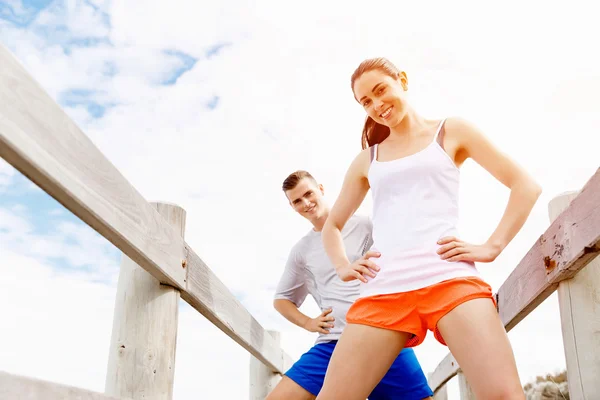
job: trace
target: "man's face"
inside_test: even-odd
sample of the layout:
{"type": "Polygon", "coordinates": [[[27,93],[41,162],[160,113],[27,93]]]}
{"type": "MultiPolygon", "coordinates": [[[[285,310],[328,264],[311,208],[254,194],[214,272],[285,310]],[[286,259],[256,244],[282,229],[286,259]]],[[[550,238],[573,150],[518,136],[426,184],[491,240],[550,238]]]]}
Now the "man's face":
{"type": "Polygon", "coordinates": [[[301,215],[311,221],[317,219],[323,215],[324,211],[323,197],[324,193],[322,185],[319,185],[310,178],[303,178],[297,185],[296,187],[285,192],[291,206],[301,215]]]}

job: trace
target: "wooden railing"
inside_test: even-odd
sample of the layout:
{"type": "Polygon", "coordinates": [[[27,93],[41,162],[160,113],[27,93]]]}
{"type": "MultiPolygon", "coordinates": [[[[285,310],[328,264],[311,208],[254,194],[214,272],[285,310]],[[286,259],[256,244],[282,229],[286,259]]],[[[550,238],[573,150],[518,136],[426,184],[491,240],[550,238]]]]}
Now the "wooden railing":
{"type": "MultiPolygon", "coordinates": [[[[557,289],[558,293],[570,399],[575,400],[600,399],[600,258],[596,258],[600,252],[600,168],[578,193],[566,193],[555,198],[549,203],[550,226],[535,243],[499,289],[497,294],[498,312],[508,332],[513,328],[557,289]]],[[[436,395],[435,400],[447,399],[445,384],[452,378],[458,375],[461,398],[470,400],[475,398],[457,362],[449,353],[429,376],[429,383],[436,395]]]]}
{"type": "MultiPolygon", "coordinates": [[[[251,354],[250,373],[250,399],[263,399],[293,361],[280,349],[278,332],[266,332],[185,241],[185,211],[179,207],[164,203],[148,203],[45,92],[6,49],[0,45],[0,156],[121,250],[123,255],[118,286],[105,395],[57,384],[0,373],[0,398],[55,399],[106,399],[121,398],[172,399],[178,302],[179,296],[251,354]]],[[[592,399],[600,393],[600,303],[600,263],[593,260],[600,252],[600,171],[598,171],[578,194],[563,195],[549,204],[552,224],[534,244],[497,293],[500,317],[509,331],[554,291],[558,288],[571,399],[592,399]]],[[[458,374],[463,399],[474,399],[455,359],[449,354],[429,376],[429,383],[439,399],[445,398],[445,383],[458,374]]]]}
{"type": "Polygon", "coordinates": [[[185,211],[177,206],[164,203],[148,203],[5,48],[0,45],[0,156],[118,248],[123,254],[118,286],[105,395],[0,372],[0,399],[22,398],[50,400],[72,398],[98,399],[121,398],[172,399],[179,296],[251,354],[250,371],[250,399],[263,399],[281,374],[292,365],[292,360],[280,347],[277,333],[267,332],[244,307],[184,240],[185,211]]]}

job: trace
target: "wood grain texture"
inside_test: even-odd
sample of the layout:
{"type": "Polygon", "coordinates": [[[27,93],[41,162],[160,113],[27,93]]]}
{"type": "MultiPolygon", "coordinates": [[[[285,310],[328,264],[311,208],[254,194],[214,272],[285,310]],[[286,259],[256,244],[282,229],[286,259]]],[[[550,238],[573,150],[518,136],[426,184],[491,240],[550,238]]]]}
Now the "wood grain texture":
{"type": "MultiPolygon", "coordinates": [[[[251,355],[250,359],[249,390],[249,400],[264,400],[280,381],[282,376],[280,373],[274,372],[261,361],[251,355]]],[[[267,331],[274,339],[278,346],[280,344],[280,333],[276,331],[267,331]]]]}
{"type": "MultiPolygon", "coordinates": [[[[117,397],[126,397],[135,400],[172,400],[175,366],[175,359],[180,291],[172,286],[162,285],[151,275],[126,256],[123,256],[117,289],[111,342],[105,389],[105,393],[117,397]]],[[[152,203],[168,224],[183,237],[185,230],[186,211],[179,206],[163,203],[152,203]]]]}
{"type": "Polygon", "coordinates": [[[429,374],[428,382],[431,389],[436,392],[446,385],[447,382],[455,376],[459,372],[460,368],[457,362],[451,353],[448,353],[445,358],[441,361],[433,372],[429,374]]]}
{"type": "MultiPolygon", "coordinates": [[[[600,169],[598,169],[566,210],[560,214],[534,244],[500,288],[497,294],[499,315],[508,332],[558,288],[560,282],[571,278],[584,269],[600,252],[600,169]]],[[[429,382],[433,390],[438,389],[461,370],[452,354],[448,354],[431,375],[429,382]]],[[[595,297],[600,297],[595,291],[595,297]]],[[[597,343],[595,348],[600,348],[597,343]]]]}
{"type": "Polygon", "coordinates": [[[498,291],[498,302],[500,316],[508,331],[526,316],[550,295],[557,288],[560,281],[571,278],[600,253],[600,168],[591,178],[566,210],[562,212],[533,246],[507,279],[498,291]]]}
{"type": "MultiPolygon", "coordinates": [[[[600,257],[597,257],[581,270],[572,278],[559,282],[558,293],[563,339],[569,386],[569,393],[572,399],[586,399],[591,398],[600,393],[600,333],[600,257]]],[[[578,193],[567,193],[553,199],[549,205],[549,217],[552,222],[565,210],[578,193]]]]}
{"type": "Polygon", "coordinates": [[[45,92],[4,47],[0,46],[0,146],[0,156],[121,250],[125,255],[160,282],[180,290],[184,299],[243,347],[275,371],[281,372],[293,362],[276,344],[271,337],[218,279],[184,241],[181,237],[135,189],[45,92]],[[192,282],[186,283],[188,274],[192,282]]]}
{"type": "Polygon", "coordinates": [[[437,392],[434,393],[433,400],[448,400],[448,392],[447,387],[445,384],[444,386],[440,388],[437,392]]]}
{"type": "Polygon", "coordinates": [[[140,195],[90,140],[46,93],[4,47],[0,46],[0,135],[0,156],[121,250],[130,258],[154,275],[160,282],[181,288],[185,288],[185,270],[180,266],[184,253],[184,242],[160,216],[156,210],[140,195]]]}
{"type": "MultiPolygon", "coordinates": [[[[448,396],[447,385],[445,384],[437,388],[437,390],[434,390],[433,400],[448,400],[448,396]]],[[[428,376],[428,383],[432,382],[433,373],[429,373],[428,376]]],[[[434,388],[430,385],[431,389],[433,390],[434,388]]]]}
{"type": "Polygon", "coordinates": [[[457,375],[458,379],[460,394],[460,399],[463,400],[476,400],[476,398],[472,391],[472,390],[469,384],[466,379],[465,375],[460,370],[457,375]]]}
{"type": "MultiPolygon", "coordinates": [[[[0,372],[0,399],[13,400],[115,400],[119,400],[119,398],[113,397],[98,393],[65,385],[53,383],[36,379],[8,374],[4,372],[0,372]]],[[[120,400],[126,400],[124,397],[120,400]]]]}
{"type": "Polygon", "coordinates": [[[224,285],[192,249],[188,248],[188,267],[187,290],[181,293],[182,298],[186,301],[226,334],[275,372],[284,373],[292,363],[291,359],[281,349],[274,338],[266,331],[231,293],[228,288],[224,285]]]}

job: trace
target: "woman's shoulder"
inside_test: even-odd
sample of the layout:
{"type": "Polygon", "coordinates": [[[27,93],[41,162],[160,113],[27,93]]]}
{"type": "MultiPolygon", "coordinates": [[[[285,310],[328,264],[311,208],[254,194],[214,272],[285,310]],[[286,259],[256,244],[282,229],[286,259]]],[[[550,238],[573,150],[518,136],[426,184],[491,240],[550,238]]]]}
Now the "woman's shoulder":
{"type": "Polygon", "coordinates": [[[444,121],[444,128],[446,133],[454,136],[468,134],[478,130],[474,123],[462,117],[456,116],[447,117],[444,121]]]}
{"type": "Polygon", "coordinates": [[[345,182],[351,182],[364,181],[367,179],[370,165],[370,152],[369,148],[360,151],[353,159],[346,171],[345,178],[344,177],[345,182]]]}
{"type": "Polygon", "coordinates": [[[489,138],[472,122],[464,118],[458,117],[452,117],[446,119],[445,128],[445,145],[447,142],[449,148],[453,148],[460,152],[462,161],[459,160],[459,164],[463,161],[467,158],[473,158],[474,154],[487,154],[493,146],[489,138]]]}
{"type": "Polygon", "coordinates": [[[358,175],[363,176],[367,176],[370,164],[371,164],[371,153],[374,147],[368,147],[368,148],[361,150],[355,157],[350,167],[350,171],[351,171],[358,175]]]}

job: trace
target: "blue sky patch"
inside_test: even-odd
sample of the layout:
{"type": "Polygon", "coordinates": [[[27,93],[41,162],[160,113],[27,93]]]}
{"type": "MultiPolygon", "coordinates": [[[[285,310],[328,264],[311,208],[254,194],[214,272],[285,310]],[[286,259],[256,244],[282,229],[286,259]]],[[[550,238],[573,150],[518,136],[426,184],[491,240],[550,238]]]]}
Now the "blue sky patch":
{"type": "Polygon", "coordinates": [[[104,44],[111,45],[111,43],[108,37],[79,37],[77,38],[72,38],[66,41],[65,44],[66,46],[87,47],[92,47],[104,44]]]}
{"type": "MultiPolygon", "coordinates": [[[[73,47],[95,47],[101,45],[112,45],[108,36],[103,34],[99,36],[79,36],[70,30],[65,24],[62,17],[67,13],[67,9],[66,0],[55,1],[53,0],[23,0],[20,2],[4,2],[0,0],[0,22],[3,20],[19,28],[23,28],[28,30],[43,38],[47,45],[57,45],[61,46],[67,55],[71,54],[73,47]],[[45,10],[49,13],[59,17],[53,18],[51,23],[46,24],[41,24],[34,22],[38,15],[45,10]]],[[[83,0],[83,7],[91,7],[96,14],[96,21],[110,29],[111,22],[109,15],[94,4],[88,0],[83,0]]]]}
{"type": "Polygon", "coordinates": [[[26,213],[34,224],[35,232],[42,234],[47,234],[51,232],[54,226],[58,221],[63,222],[81,223],[79,219],[55,200],[38,187],[34,185],[31,181],[17,171],[13,182],[0,197],[0,207],[11,209],[15,207],[24,207],[26,213]]]}
{"type": "Polygon", "coordinates": [[[22,0],[17,6],[6,3],[0,1],[0,19],[10,22],[19,27],[27,27],[43,9],[47,8],[54,0],[22,0]]]}
{"type": "Polygon", "coordinates": [[[220,98],[220,97],[215,95],[206,103],[206,107],[211,110],[214,110],[218,105],[220,98]]]}
{"type": "Polygon", "coordinates": [[[59,104],[65,107],[70,107],[85,106],[89,114],[94,118],[99,118],[103,117],[107,109],[115,106],[116,104],[111,102],[101,101],[99,92],[87,89],[70,89],[72,90],[65,91],[60,94],[58,100],[59,104]]]}
{"type": "Polygon", "coordinates": [[[208,48],[208,49],[205,53],[206,57],[209,58],[219,55],[222,49],[231,46],[231,43],[219,43],[208,48]]]}
{"type": "Polygon", "coordinates": [[[118,69],[115,63],[111,61],[105,61],[103,65],[103,74],[108,77],[112,77],[114,76],[118,73],[118,69]]]}
{"type": "Polygon", "coordinates": [[[103,12],[100,8],[91,1],[87,0],[83,0],[84,3],[88,5],[98,13],[100,13],[105,24],[110,27],[111,26],[111,22],[110,17],[107,13],[103,12]]]}
{"type": "MultiPolygon", "coordinates": [[[[0,208],[10,210],[30,223],[36,236],[45,237],[50,240],[58,234],[58,226],[65,223],[81,226],[86,226],[86,229],[93,230],[77,217],[20,173],[17,171],[13,182],[0,197],[0,208]]],[[[72,265],[67,255],[64,256],[45,258],[46,263],[59,271],[72,270],[93,272],[94,264],[98,260],[90,260],[89,264],[72,265]]],[[[99,254],[103,254],[110,260],[111,267],[118,268],[121,256],[120,251],[107,241],[103,239],[100,244],[99,254]]],[[[77,237],[69,234],[61,239],[62,243],[78,246],[80,242],[77,237]]],[[[97,271],[102,278],[97,282],[110,283],[105,275],[112,271],[97,271]]]]}
{"type": "Polygon", "coordinates": [[[190,55],[180,51],[174,50],[166,50],[162,53],[168,56],[176,57],[180,62],[180,66],[174,69],[160,84],[167,85],[171,85],[175,84],[180,77],[188,71],[194,67],[198,60],[190,55]]]}

